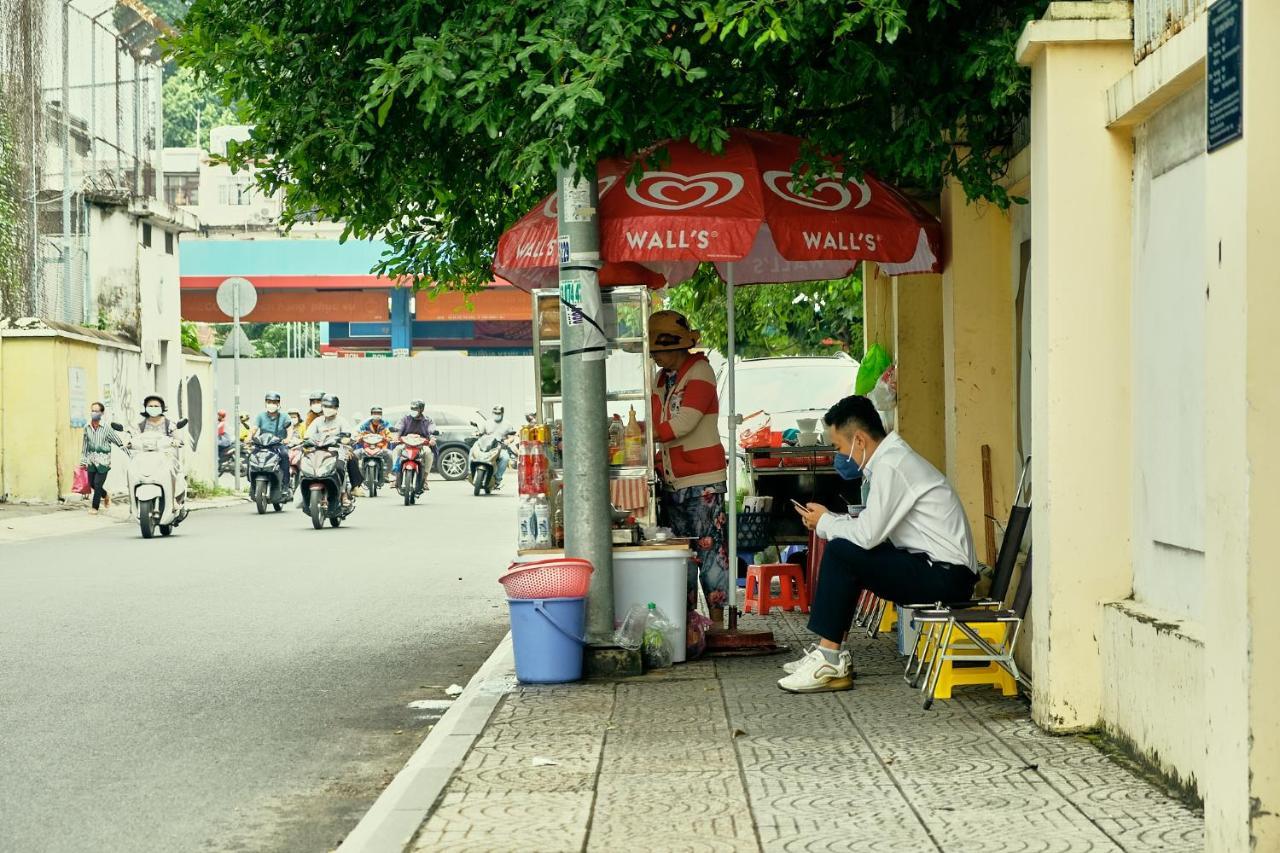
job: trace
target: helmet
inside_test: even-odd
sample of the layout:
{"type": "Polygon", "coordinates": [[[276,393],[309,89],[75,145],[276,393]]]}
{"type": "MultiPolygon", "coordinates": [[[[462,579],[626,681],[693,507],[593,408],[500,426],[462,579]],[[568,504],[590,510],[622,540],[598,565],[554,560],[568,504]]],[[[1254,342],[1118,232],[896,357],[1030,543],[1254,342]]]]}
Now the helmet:
{"type": "Polygon", "coordinates": [[[335,395],[325,395],[322,399],[322,405],[326,407],[338,408],[340,407],[339,398],[335,395]]]}
{"type": "Polygon", "coordinates": [[[277,403],[277,404],[281,402],[281,394],[274,392],[270,392],[265,395],[265,401],[271,403],[277,403]]]}
{"type": "Polygon", "coordinates": [[[420,399],[416,399],[411,401],[410,405],[410,409],[425,409],[425,402],[420,399]]]}
{"type": "Polygon", "coordinates": [[[323,391],[313,391],[309,396],[309,401],[319,400],[323,399],[325,395],[323,391]]]}
{"type": "Polygon", "coordinates": [[[240,417],[240,421],[245,421],[249,420],[250,416],[250,412],[241,412],[240,417]]]}
{"type": "Polygon", "coordinates": [[[504,407],[500,406],[494,406],[492,410],[492,414],[497,418],[501,419],[505,413],[504,407]]]}
{"type": "Polygon", "coordinates": [[[227,413],[225,409],[219,409],[217,412],[217,416],[221,419],[226,417],[227,413]]]}
{"type": "Polygon", "coordinates": [[[167,407],[163,398],[157,394],[150,394],[145,397],[143,401],[143,408],[145,409],[149,403],[153,401],[157,402],[161,406],[162,412],[167,412],[167,407]]]}
{"type": "Polygon", "coordinates": [[[383,409],[379,406],[373,406],[370,410],[370,414],[379,416],[383,414],[383,409]]]}

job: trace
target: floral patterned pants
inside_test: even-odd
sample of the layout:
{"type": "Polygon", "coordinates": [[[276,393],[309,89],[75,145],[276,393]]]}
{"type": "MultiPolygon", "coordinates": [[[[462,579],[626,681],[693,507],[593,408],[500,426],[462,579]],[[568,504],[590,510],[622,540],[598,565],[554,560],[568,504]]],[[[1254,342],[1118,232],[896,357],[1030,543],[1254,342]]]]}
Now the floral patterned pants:
{"type": "Polygon", "coordinates": [[[697,608],[699,574],[703,592],[710,607],[724,607],[727,600],[729,580],[727,538],[727,517],[725,509],[726,485],[721,483],[708,486],[697,486],[681,489],[662,488],[661,505],[665,523],[676,536],[690,538],[694,556],[688,567],[687,582],[689,611],[697,608]]]}

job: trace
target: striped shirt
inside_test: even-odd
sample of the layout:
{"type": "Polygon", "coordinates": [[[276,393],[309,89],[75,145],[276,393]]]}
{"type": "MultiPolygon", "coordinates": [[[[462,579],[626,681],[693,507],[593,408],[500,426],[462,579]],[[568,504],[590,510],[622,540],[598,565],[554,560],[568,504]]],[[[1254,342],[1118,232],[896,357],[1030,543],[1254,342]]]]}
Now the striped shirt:
{"type": "Polygon", "coordinates": [[[81,463],[95,471],[109,470],[111,462],[111,445],[123,446],[118,434],[109,426],[94,426],[90,424],[84,428],[81,463]]]}

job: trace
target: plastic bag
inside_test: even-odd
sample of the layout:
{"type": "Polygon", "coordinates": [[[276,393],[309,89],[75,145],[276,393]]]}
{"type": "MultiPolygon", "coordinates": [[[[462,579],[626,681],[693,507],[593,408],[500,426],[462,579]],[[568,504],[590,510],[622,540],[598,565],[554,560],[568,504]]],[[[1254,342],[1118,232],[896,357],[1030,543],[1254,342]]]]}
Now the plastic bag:
{"type": "Polygon", "coordinates": [[[614,636],[614,644],[622,648],[634,651],[641,648],[642,643],[648,618],[648,608],[644,605],[634,604],[627,612],[620,625],[616,630],[614,636]]]}
{"type": "Polygon", "coordinates": [[[642,660],[646,670],[670,667],[673,662],[675,643],[679,639],[676,633],[676,627],[652,601],[648,605],[641,649],[642,660]]]}
{"type": "Polygon", "coordinates": [[[87,468],[82,465],[76,468],[73,477],[72,492],[76,494],[85,495],[89,495],[92,490],[90,486],[87,468]]]}
{"type": "Polygon", "coordinates": [[[868,349],[859,367],[855,382],[854,394],[865,396],[871,392],[880,377],[890,365],[892,361],[888,353],[877,343],[873,343],[868,349]]]}
{"type": "Polygon", "coordinates": [[[892,412],[896,407],[897,392],[896,375],[896,367],[891,365],[876,382],[874,387],[867,396],[879,412],[892,412]]]}
{"type": "Polygon", "coordinates": [[[699,658],[705,652],[707,630],[714,624],[712,620],[698,611],[688,611],[686,623],[686,659],[691,660],[699,658]]]}

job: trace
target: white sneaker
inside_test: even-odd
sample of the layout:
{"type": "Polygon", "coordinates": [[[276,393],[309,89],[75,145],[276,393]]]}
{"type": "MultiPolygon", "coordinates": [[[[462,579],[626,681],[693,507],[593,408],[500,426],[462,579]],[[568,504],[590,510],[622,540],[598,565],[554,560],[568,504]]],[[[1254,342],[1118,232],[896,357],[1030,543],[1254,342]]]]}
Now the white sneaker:
{"type": "Polygon", "coordinates": [[[782,668],[786,674],[792,674],[796,672],[809,655],[809,654],[819,647],[816,643],[811,643],[805,647],[804,652],[801,658],[783,664],[782,668]]]}
{"type": "Polygon", "coordinates": [[[785,691],[798,694],[847,690],[852,688],[853,681],[850,675],[849,657],[846,652],[841,654],[838,665],[829,663],[821,651],[815,649],[804,658],[795,672],[779,680],[777,685],[785,691]]]}

